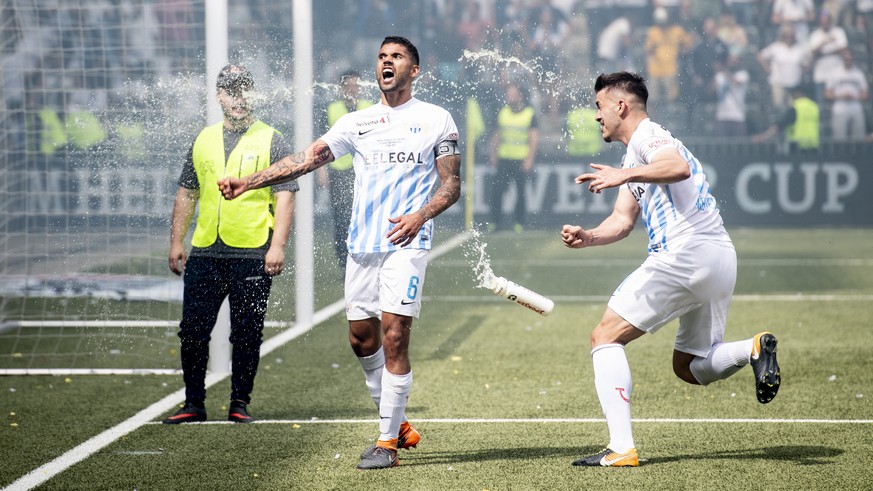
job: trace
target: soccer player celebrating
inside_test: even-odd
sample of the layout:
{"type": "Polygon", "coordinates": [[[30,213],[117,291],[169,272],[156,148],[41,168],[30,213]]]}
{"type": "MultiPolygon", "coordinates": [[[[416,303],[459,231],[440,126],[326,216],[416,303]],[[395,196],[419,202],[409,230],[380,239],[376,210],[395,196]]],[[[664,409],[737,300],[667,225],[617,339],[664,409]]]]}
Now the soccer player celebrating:
{"type": "Polygon", "coordinates": [[[736,255],[699,161],[668,130],[650,120],[647,113],[648,90],[642,77],[629,72],[599,75],[595,83],[597,116],[604,142],[620,141],[628,148],[620,169],[592,163],[593,171],[576,177],[577,184],[587,183],[589,191],[597,193],[609,188],[620,187],[612,214],[593,230],[565,224],[561,233],[564,244],[573,249],[614,243],[628,236],[640,215],[649,239],[648,257],[615,291],[602,318],[591,334],[591,349],[596,391],[609,428],[610,442],[604,451],[572,462],[576,466],[639,466],[639,460],[632,433],[630,407],[632,387],[630,371],[624,346],[648,332],[653,333],[676,318],[680,320],[673,353],[673,371],[680,379],[691,384],[706,385],[731,376],[749,363],[753,367],[758,402],[769,403],[779,390],[780,374],[776,358],[776,338],[766,331],[744,341],[722,342],[726,320],[736,280],[736,255]]]}
{"type": "Polygon", "coordinates": [[[322,136],[304,150],[244,179],[229,178],[218,181],[225,198],[232,199],[249,190],[296,178],[352,152],[355,178],[353,211],[347,241],[349,252],[346,267],[345,292],[350,343],[363,368],[367,387],[380,413],[380,435],[376,443],[362,453],[358,469],[379,469],[398,465],[397,449],[417,446],[421,435],[406,421],[405,410],[412,383],[412,375],[408,352],[412,320],[419,315],[429,251],[433,242],[433,219],[457,201],[460,194],[460,158],[457,126],[446,110],[412,97],[412,84],[420,72],[418,51],[410,41],[402,37],[389,36],[383,40],[377,57],[376,78],[382,93],[381,103],[344,115],[322,136]]]}

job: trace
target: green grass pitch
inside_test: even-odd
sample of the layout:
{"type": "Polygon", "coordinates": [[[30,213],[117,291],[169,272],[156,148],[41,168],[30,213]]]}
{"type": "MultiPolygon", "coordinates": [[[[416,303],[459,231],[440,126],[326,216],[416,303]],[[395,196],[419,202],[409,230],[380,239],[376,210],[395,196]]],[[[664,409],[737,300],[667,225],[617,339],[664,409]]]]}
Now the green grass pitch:
{"type": "MultiPolygon", "coordinates": [[[[407,413],[424,437],[418,449],[400,452],[401,467],[384,471],[356,472],[357,455],[377,436],[377,414],[366,393],[360,368],[348,346],[345,321],[340,313],[262,358],[251,408],[258,425],[205,424],[176,427],[147,423],[43,483],[42,490],[304,489],[519,490],[538,489],[870,489],[873,448],[873,230],[837,229],[815,230],[731,229],[739,257],[738,282],[725,340],[744,339],[766,328],[778,336],[783,385],[773,403],[757,404],[751,368],[708,387],[693,387],[674,378],[670,364],[675,323],[627,347],[634,383],[632,413],[641,467],[623,469],[570,467],[571,460],[600,450],[609,438],[593,385],[587,338],[613,288],[644,258],[644,236],[638,231],[620,244],[587,250],[566,250],[555,231],[483,236],[495,272],[556,300],[554,313],[541,317],[475,286],[468,243],[430,262],[423,312],[414,328],[410,352],[415,379],[407,413]]],[[[0,377],[0,489],[181,388],[181,377],[155,376],[0,377]]],[[[229,382],[225,380],[210,388],[207,409],[212,422],[225,419],[229,382]]],[[[338,291],[332,276],[319,304],[338,291]]],[[[290,307],[281,303],[270,316],[290,315],[290,307]]]]}

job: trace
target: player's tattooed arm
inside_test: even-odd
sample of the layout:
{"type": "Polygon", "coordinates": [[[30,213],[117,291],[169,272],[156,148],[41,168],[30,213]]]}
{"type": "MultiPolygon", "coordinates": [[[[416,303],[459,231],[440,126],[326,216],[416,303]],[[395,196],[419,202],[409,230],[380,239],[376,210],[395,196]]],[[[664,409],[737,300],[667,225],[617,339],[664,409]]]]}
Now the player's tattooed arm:
{"type": "Polygon", "coordinates": [[[281,183],[296,179],[334,160],[334,157],[328,145],[321,140],[317,140],[303,151],[288,156],[276,162],[267,168],[248,176],[247,189],[253,189],[281,183]]]}
{"type": "Polygon", "coordinates": [[[461,179],[460,175],[461,159],[459,154],[449,154],[438,158],[436,162],[438,174],[440,179],[440,185],[436,190],[432,198],[427,205],[422,208],[419,212],[425,222],[440,214],[454,204],[459,199],[461,192],[461,179]]]}
{"type": "Polygon", "coordinates": [[[317,140],[302,152],[287,156],[271,165],[265,169],[243,178],[226,177],[217,182],[224,199],[234,199],[250,189],[255,189],[292,180],[313,171],[335,159],[328,145],[323,140],[317,140]]]}

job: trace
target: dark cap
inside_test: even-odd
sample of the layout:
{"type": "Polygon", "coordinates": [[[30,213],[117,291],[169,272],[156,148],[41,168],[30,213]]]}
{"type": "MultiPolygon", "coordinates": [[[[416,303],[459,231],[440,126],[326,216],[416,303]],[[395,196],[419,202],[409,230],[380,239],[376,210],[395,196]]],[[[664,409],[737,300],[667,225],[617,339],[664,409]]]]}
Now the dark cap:
{"type": "Polygon", "coordinates": [[[236,89],[247,90],[253,90],[254,82],[251,72],[246,67],[230,64],[228,64],[222,68],[218,75],[216,86],[219,89],[232,90],[236,89]]]}

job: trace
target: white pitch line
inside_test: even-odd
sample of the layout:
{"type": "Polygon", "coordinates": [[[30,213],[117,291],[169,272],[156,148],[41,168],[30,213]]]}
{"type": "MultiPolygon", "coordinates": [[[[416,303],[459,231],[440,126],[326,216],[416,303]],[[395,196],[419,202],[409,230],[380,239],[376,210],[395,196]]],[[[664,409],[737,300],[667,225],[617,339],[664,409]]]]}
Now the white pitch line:
{"type": "Polygon", "coordinates": [[[7,376],[15,376],[28,375],[32,376],[41,375],[69,376],[86,375],[182,375],[182,369],[100,369],[96,368],[76,369],[35,369],[25,368],[23,369],[0,369],[0,375],[7,376]]]}
{"type": "MultiPolygon", "coordinates": [[[[734,295],[733,302],[832,302],[843,301],[848,302],[873,301],[873,295],[855,294],[836,295],[832,294],[752,294],[748,295],[734,295]]],[[[434,295],[430,296],[426,295],[423,300],[430,301],[457,302],[469,302],[476,303],[489,302],[498,303],[505,302],[504,298],[491,295],[434,295]]],[[[596,302],[603,302],[609,299],[609,295],[548,295],[548,297],[556,302],[577,302],[581,303],[596,302]]]]}
{"type": "MultiPolygon", "coordinates": [[[[873,424],[873,419],[866,420],[784,418],[633,418],[633,423],[691,424],[699,423],[710,424],[757,424],[762,423],[797,424],[873,424]]],[[[426,418],[422,419],[414,418],[414,423],[431,424],[571,424],[606,423],[606,419],[600,418],[426,418]]],[[[254,424],[297,424],[301,425],[312,424],[372,424],[379,422],[375,419],[332,419],[326,420],[312,419],[295,420],[257,420],[254,424]]],[[[237,424],[229,421],[212,421],[192,424],[205,425],[232,425],[237,424]]],[[[162,424],[159,422],[151,422],[147,424],[162,424]]]]}
{"type": "MultiPolygon", "coordinates": [[[[141,411],[127,420],[95,436],[53,460],[31,471],[6,487],[2,491],[24,491],[32,489],[79,462],[84,460],[110,444],[144,425],[151,424],[154,420],[184,401],[184,389],[180,389],[141,411]]],[[[344,302],[340,300],[315,313],[312,325],[299,325],[265,341],[261,348],[261,358],[283,344],[311,330],[314,326],[341,311],[344,307],[344,302]]],[[[436,258],[456,247],[469,238],[469,231],[455,236],[433,249],[430,254],[431,258],[436,258]]],[[[206,387],[208,388],[226,378],[230,374],[207,374],[206,387]]]]}
{"type": "MultiPolygon", "coordinates": [[[[835,266],[869,267],[873,265],[873,258],[789,258],[745,259],[739,258],[738,267],[792,267],[807,266],[812,267],[835,266]]],[[[628,266],[639,265],[646,257],[642,257],[638,259],[620,258],[600,258],[546,259],[530,258],[523,261],[525,265],[544,267],[592,267],[615,266],[628,266]]],[[[470,261],[459,259],[444,259],[439,264],[440,266],[459,267],[470,267],[470,261]]],[[[491,258],[490,263],[497,266],[510,265],[516,265],[520,262],[516,259],[491,258]]]]}

